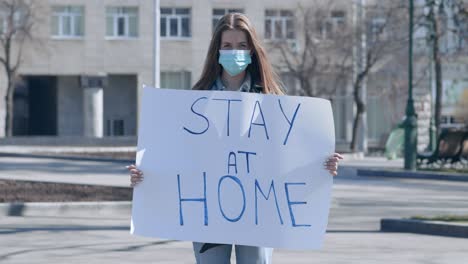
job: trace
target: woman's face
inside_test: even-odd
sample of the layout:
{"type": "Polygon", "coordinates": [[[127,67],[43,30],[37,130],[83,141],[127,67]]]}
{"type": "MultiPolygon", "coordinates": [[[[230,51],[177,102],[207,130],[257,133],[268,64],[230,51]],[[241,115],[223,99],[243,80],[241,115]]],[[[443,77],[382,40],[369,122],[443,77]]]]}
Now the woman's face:
{"type": "Polygon", "coordinates": [[[233,50],[231,49],[240,50],[250,50],[250,46],[248,42],[246,33],[244,31],[240,30],[227,30],[223,32],[222,31],[221,40],[221,45],[220,49],[225,50],[233,50]]]}

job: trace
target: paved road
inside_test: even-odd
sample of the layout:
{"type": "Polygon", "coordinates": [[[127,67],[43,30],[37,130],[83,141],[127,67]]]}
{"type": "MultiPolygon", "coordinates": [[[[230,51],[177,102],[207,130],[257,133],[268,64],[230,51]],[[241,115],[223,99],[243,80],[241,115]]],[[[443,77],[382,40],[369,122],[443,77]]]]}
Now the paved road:
{"type": "MultiPolygon", "coordinates": [[[[190,242],[165,241],[135,237],[130,236],[125,228],[128,221],[124,219],[60,218],[17,218],[10,217],[0,220],[0,263],[28,264],[35,263],[183,263],[194,263],[190,242]]],[[[343,230],[327,232],[323,251],[303,251],[299,252],[280,250],[275,251],[273,259],[275,264],[282,263],[286,264],[313,263],[357,263],[364,264],[387,263],[422,263],[426,264],[435,263],[466,264],[468,259],[468,240],[461,239],[409,234],[383,233],[372,231],[347,231],[343,230]]]]}
{"type": "MultiPolygon", "coordinates": [[[[452,238],[400,233],[384,233],[378,232],[380,217],[405,217],[414,215],[461,214],[468,214],[468,183],[421,180],[405,180],[388,178],[354,177],[352,169],[344,168],[335,182],[333,190],[333,201],[328,231],[323,250],[301,252],[278,250],[274,252],[274,263],[425,263],[468,264],[468,239],[452,238]]],[[[194,263],[191,247],[189,242],[164,241],[130,236],[128,232],[129,215],[118,215],[110,214],[98,216],[90,215],[46,217],[0,217],[0,263],[194,263]]],[[[126,177],[121,172],[121,163],[103,163],[83,162],[63,163],[63,161],[46,159],[42,160],[18,161],[5,170],[4,164],[11,164],[11,160],[0,159],[0,177],[5,177],[13,171],[36,178],[47,175],[55,177],[79,177],[103,179],[104,176],[124,181],[126,177]],[[21,162],[27,164],[23,168],[21,162]]]]}

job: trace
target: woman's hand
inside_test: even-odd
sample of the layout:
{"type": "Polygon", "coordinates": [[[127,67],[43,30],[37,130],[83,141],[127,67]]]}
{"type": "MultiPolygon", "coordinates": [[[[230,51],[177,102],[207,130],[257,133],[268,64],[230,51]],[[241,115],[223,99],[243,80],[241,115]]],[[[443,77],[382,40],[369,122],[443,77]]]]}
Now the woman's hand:
{"type": "Polygon", "coordinates": [[[136,167],[134,164],[125,167],[130,171],[130,180],[131,184],[129,185],[133,188],[134,187],[143,180],[143,172],[136,167]]]}
{"type": "Polygon", "coordinates": [[[329,157],[327,161],[324,163],[325,169],[327,169],[330,173],[331,175],[336,176],[337,176],[338,162],[339,160],[343,159],[343,156],[338,153],[334,153],[331,157],[329,157]]]}
{"type": "MultiPolygon", "coordinates": [[[[329,171],[331,175],[336,176],[337,176],[338,162],[339,160],[343,159],[343,156],[338,153],[334,153],[324,164],[325,168],[329,171]]],[[[143,181],[143,172],[136,167],[134,164],[125,167],[130,171],[130,176],[131,187],[135,187],[138,184],[143,181]]]]}

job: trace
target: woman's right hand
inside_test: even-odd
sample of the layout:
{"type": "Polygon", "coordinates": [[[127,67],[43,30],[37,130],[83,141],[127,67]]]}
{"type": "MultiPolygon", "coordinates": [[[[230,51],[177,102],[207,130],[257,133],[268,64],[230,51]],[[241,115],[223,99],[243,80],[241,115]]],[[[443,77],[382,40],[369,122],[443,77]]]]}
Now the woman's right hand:
{"type": "Polygon", "coordinates": [[[130,180],[131,184],[129,185],[133,188],[134,187],[143,180],[143,172],[136,167],[134,164],[125,167],[130,171],[130,180]]]}

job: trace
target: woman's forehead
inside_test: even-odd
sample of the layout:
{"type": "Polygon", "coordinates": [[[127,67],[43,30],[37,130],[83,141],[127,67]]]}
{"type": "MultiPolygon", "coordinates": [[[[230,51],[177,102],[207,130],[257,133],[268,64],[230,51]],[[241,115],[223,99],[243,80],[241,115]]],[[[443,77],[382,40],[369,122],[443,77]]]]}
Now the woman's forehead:
{"type": "Polygon", "coordinates": [[[233,29],[231,30],[227,30],[223,32],[222,33],[221,38],[221,42],[247,42],[247,36],[245,32],[241,30],[233,29]]]}

